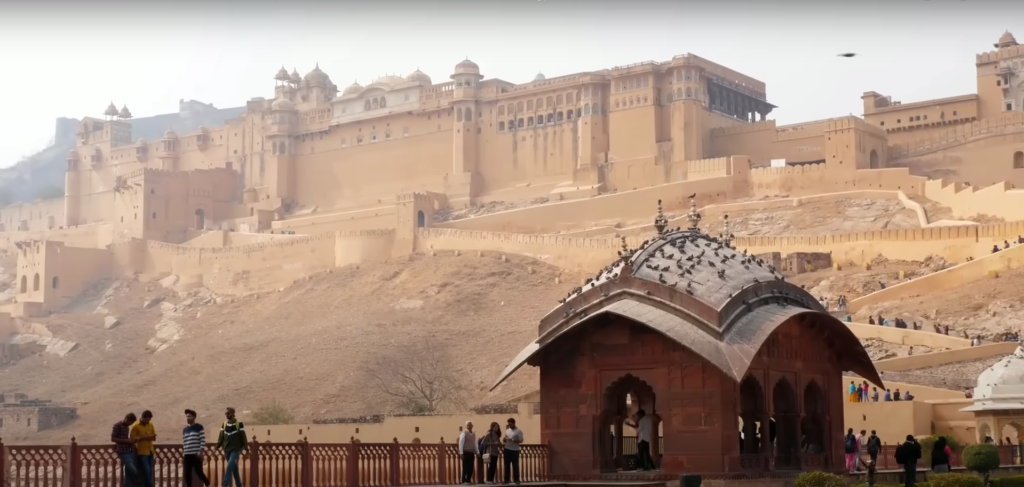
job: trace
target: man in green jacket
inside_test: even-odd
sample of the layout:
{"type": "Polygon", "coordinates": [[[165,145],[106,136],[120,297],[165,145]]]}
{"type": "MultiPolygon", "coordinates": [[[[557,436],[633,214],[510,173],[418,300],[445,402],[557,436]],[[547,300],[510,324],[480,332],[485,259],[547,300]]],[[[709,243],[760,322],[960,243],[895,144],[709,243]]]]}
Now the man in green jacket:
{"type": "Polygon", "coordinates": [[[217,447],[223,450],[226,460],[226,467],[223,479],[223,487],[231,487],[231,479],[233,475],[236,487],[243,487],[240,475],[238,464],[240,456],[244,450],[246,450],[248,445],[243,423],[235,418],[235,409],[231,407],[227,407],[225,412],[226,420],[223,424],[218,438],[217,447]]]}

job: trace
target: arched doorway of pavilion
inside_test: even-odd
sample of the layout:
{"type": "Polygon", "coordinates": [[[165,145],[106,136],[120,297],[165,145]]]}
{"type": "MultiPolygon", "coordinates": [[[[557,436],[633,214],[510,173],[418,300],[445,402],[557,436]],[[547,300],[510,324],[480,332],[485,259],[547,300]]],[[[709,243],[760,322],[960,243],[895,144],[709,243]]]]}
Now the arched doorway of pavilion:
{"type": "Polygon", "coordinates": [[[641,407],[652,420],[652,437],[651,453],[656,463],[660,452],[660,421],[655,409],[656,396],[652,387],[646,382],[629,373],[612,382],[606,389],[603,396],[601,413],[598,417],[599,424],[595,431],[595,443],[598,449],[597,455],[600,471],[604,473],[612,473],[622,470],[635,469],[636,447],[637,440],[635,432],[628,430],[625,423],[641,407]]]}
{"type": "Polygon", "coordinates": [[[777,435],[777,427],[775,418],[771,417],[767,407],[765,392],[760,382],[753,375],[747,375],[740,384],[740,408],[738,422],[740,460],[741,466],[744,470],[767,470],[769,466],[769,459],[776,443],[777,435]]]}
{"type": "Polygon", "coordinates": [[[801,438],[801,453],[806,454],[822,454],[827,443],[825,438],[826,426],[826,405],[824,392],[815,380],[811,380],[804,389],[803,401],[804,405],[804,416],[800,424],[801,438]]]}
{"type": "Polygon", "coordinates": [[[798,425],[800,416],[796,392],[789,380],[784,377],[777,381],[772,391],[773,407],[773,417],[777,424],[777,436],[774,446],[774,463],[777,470],[800,468],[800,442],[798,425]]]}

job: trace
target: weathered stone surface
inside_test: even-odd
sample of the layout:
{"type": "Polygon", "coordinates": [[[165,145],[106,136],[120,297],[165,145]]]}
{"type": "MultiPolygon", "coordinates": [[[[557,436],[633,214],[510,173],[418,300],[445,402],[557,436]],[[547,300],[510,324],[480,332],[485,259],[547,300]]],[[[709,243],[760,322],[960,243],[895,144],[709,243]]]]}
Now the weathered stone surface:
{"type": "Polygon", "coordinates": [[[110,329],[115,327],[120,324],[120,320],[116,317],[108,315],[104,319],[104,329],[110,329]]]}

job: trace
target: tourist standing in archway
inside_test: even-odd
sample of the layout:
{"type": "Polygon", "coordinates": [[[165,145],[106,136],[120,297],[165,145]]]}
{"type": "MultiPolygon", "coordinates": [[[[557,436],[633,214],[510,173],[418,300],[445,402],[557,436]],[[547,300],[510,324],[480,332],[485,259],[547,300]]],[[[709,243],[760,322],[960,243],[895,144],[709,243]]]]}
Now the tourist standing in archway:
{"type": "Polygon", "coordinates": [[[635,424],[628,424],[637,430],[637,458],[638,464],[637,471],[655,470],[654,462],[650,452],[650,446],[652,439],[652,422],[650,417],[648,417],[643,409],[638,409],[636,416],[637,420],[635,424]]]}

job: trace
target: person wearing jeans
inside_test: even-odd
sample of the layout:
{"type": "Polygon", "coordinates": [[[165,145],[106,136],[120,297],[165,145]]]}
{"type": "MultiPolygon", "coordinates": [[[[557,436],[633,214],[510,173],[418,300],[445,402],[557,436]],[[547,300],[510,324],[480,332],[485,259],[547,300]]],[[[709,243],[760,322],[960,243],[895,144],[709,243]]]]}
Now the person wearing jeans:
{"type": "Polygon", "coordinates": [[[225,412],[226,420],[223,424],[220,432],[217,445],[224,453],[226,461],[226,467],[222,483],[223,487],[230,487],[232,478],[235,480],[235,487],[243,487],[240,475],[238,464],[239,459],[242,452],[247,449],[247,440],[243,423],[235,418],[235,409],[230,407],[225,412]]]}
{"type": "Polygon", "coordinates": [[[111,436],[111,440],[115,445],[116,452],[122,465],[123,487],[133,487],[137,475],[135,445],[137,440],[130,438],[130,427],[137,419],[134,413],[128,413],[123,419],[113,425],[111,436]]]}
{"type": "Polygon", "coordinates": [[[153,416],[152,411],[146,410],[142,414],[138,421],[130,428],[130,437],[135,440],[135,445],[136,453],[139,469],[139,473],[143,479],[143,485],[146,487],[153,487],[153,442],[156,439],[155,428],[151,421],[153,416]]]}
{"type": "Polygon", "coordinates": [[[507,484],[513,481],[516,485],[520,484],[520,469],[519,460],[520,446],[524,440],[522,431],[516,427],[516,423],[514,418],[507,419],[507,428],[503,439],[504,445],[504,450],[503,454],[504,458],[504,483],[507,484]]]}

